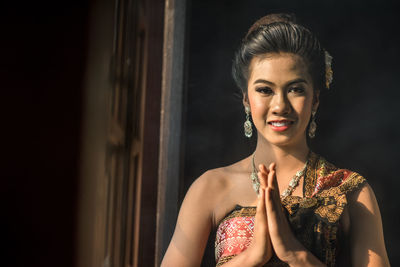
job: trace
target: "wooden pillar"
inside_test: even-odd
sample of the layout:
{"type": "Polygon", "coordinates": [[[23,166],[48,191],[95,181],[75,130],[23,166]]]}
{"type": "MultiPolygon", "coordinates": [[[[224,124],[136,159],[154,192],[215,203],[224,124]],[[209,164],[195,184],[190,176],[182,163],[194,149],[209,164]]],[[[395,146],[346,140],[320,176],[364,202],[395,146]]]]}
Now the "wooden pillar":
{"type": "Polygon", "coordinates": [[[163,69],[161,104],[160,143],[158,183],[157,226],[156,259],[156,266],[159,266],[173,233],[178,213],[179,194],[182,172],[182,150],[182,121],[185,99],[184,86],[185,66],[184,55],[185,57],[186,5],[186,0],[166,0],[165,8],[164,25],[163,69]]]}

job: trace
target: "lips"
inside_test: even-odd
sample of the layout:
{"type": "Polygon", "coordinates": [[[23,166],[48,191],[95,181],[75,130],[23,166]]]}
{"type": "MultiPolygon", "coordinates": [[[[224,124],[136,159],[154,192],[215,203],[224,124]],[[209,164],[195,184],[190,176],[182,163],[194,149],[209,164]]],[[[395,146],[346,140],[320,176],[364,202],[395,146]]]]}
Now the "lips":
{"type": "Polygon", "coordinates": [[[267,123],[271,126],[272,130],[277,131],[284,131],[288,129],[294,122],[295,121],[285,120],[273,120],[275,121],[270,121],[267,123]]]}

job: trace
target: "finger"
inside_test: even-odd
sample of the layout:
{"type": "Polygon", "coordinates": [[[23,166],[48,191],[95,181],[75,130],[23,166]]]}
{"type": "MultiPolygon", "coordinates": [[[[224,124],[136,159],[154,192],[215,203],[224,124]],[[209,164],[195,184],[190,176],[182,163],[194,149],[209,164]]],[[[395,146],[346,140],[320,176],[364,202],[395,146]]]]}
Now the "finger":
{"type": "MultiPolygon", "coordinates": [[[[277,184],[276,169],[276,165],[275,163],[271,163],[269,167],[269,173],[267,183],[268,181],[268,192],[266,192],[266,203],[270,202],[271,207],[270,205],[271,212],[277,212],[277,216],[281,217],[281,209],[282,209],[280,196],[278,182],[277,184]]],[[[268,208],[266,205],[267,211],[268,214],[268,208]]]]}
{"type": "Polygon", "coordinates": [[[285,222],[286,218],[283,216],[283,212],[281,208],[281,204],[277,204],[274,197],[273,198],[274,193],[271,188],[267,188],[265,193],[266,205],[266,210],[268,217],[268,225],[267,225],[271,240],[272,246],[277,248],[281,247],[286,243],[282,239],[289,231],[287,226],[287,221],[285,222]]]}
{"type": "Polygon", "coordinates": [[[277,222],[277,210],[275,206],[275,201],[273,195],[273,188],[272,190],[269,186],[265,191],[265,205],[269,220],[272,222],[277,222]]]}
{"type": "Polygon", "coordinates": [[[263,164],[259,164],[259,167],[260,171],[265,172],[263,173],[268,173],[269,171],[269,169],[263,164]]]}
{"type": "Polygon", "coordinates": [[[267,186],[268,174],[269,172],[265,166],[266,165],[260,164],[259,167],[260,171],[257,173],[260,183],[261,188],[264,188],[264,190],[267,186]]]}
{"type": "Polygon", "coordinates": [[[276,180],[276,172],[275,167],[276,169],[276,165],[275,163],[271,163],[269,166],[269,170],[268,179],[267,184],[268,182],[268,187],[274,189],[278,188],[276,180]]]}
{"type": "Polygon", "coordinates": [[[257,206],[256,213],[256,218],[262,219],[262,218],[266,217],[265,197],[265,190],[264,188],[260,188],[259,191],[257,206]]]}
{"type": "Polygon", "coordinates": [[[277,182],[276,171],[276,165],[275,163],[271,163],[269,167],[270,172],[269,173],[267,183],[268,181],[268,187],[269,187],[274,190],[273,191],[274,194],[273,195],[275,199],[275,200],[280,202],[280,196],[279,187],[277,182]]]}
{"type": "Polygon", "coordinates": [[[273,225],[278,226],[281,222],[282,216],[283,214],[282,209],[282,205],[279,197],[279,195],[277,199],[276,195],[276,191],[270,188],[267,188],[265,192],[265,201],[266,211],[268,215],[268,220],[271,221],[273,225]]]}
{"type": "Polygon", "coordinates": [[[254,228],[253,233],[254,241],[261,245],[265,244],[266,240],[268,236],[268,226],[267,213],[265,205],[265,189],[261,188],[260,187],[258,198],[257,208],[256,211],[254,228]]]}
{"type": "Polygon", "coordinates": [[[269,168],[270,170],[268,177],[268,187],[271,188],[271,197],[273,197],[274,201],[277,206],[281,206],[281,202],[279,188],[277,181],[276,172],[276,164],[274,163],[272,163],[269,168]]]}
{"type": "Polygon", "coordinates": [[[267,177],[265,176],[266,175],[260,172],[257,173],[260,183],[260,188],[265,189],[267,186],[267,177]]]}

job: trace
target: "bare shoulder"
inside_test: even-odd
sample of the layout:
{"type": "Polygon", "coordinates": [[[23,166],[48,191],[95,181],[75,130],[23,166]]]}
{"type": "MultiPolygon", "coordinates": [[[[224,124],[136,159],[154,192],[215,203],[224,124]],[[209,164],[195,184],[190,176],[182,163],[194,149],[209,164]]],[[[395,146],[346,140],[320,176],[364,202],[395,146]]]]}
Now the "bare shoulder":
{"type": "Polygon", "coordinates": [[[368,209],[371,213],[372,212],[377,208],[379,212],[379,209],[375,195],[375,194],[371,186],[366,182],[365,182],[358,188],[349,194],[348,197],[350,207],[354,207],[352,208],[358,207],[361,205],[368,209]]]}
{"type": "Polygon", "coordinates": [[[368,183],[364,183],[358,188],[349,194],[349,209],[351,224],[351,233],[352,259],[354,266],[390,266],[386,251],[383,232],[381,215],[377,201],[373,190],[368,183]]]}
{"type": "Polygon", "coordinates": [[[366,182],[348,195],[349,214],[351,218],[352,224],[357,224],[359,220],[376,221],[380,222],[381,218],[380,209],[374,192],[371,186],[366,182]]]}
{"type": "Polygon", "coordinates": [[[227,175],[226,168],[224,167],[220,167],[222,168],[217,168],[208,170],[205,172],[192,183],[191,189],[203,190],[208,192],[213,193],[213,191],[217,191],[224,190],[229,183],[230,182],[227,175]]]}
{"type": "Polygon", "coordinates": [[[205,172],[192,183],[191,189],[197,189],[210,191],[210,193],[216,191],[220,193],[229,188],[232,184],[236,182],[236,178],[241,174],[246,171],[247,158],[241,160],[230,165],[225,166],[208,170],[205,172]]]}
{"type": "Polygon", "coordinates": [[[243,199],[243,195],[246,191],[246,186],[242,186],[246,184],[251,191],[252,189],[248,179],[248,172],[246,168],[246,159],[240,161],[230,165],[218,168],[208,170],[195,180],[189,189],[185,198],[189,197],[194,201],[200,204],[210,212],[213,219],[214,224],[218,222],[221,218],[239,202],[239,199],[243,199]]]}
{"type": "Polygon", "coordinates": [[[234,182],[232,174],[234,170],[233,165],[212,169],[208,170],[195,180],[189,189],[188,194],[192,194],[193,193],[202,195],[204,197],[209,197],[209,199],[218,200],[218,196],[224,195],[229,188],[233,186],[234,182]]]}

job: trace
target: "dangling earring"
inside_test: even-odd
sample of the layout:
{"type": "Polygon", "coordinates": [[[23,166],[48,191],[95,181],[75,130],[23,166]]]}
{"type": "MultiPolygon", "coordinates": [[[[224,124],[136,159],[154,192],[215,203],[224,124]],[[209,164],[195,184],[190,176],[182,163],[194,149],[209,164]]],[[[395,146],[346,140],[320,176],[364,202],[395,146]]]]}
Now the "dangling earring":
{"type": "Polygon", "coordinates": [[[250,109],[247,105],[245,108],[246,117],[246,121],[244,123],[244,133],[246,137],[250,138],[252,135],[252,124],[249,118],[250,118],[250,109]]]}
{"type": "Polygon", "coordinates": [[[315,133],[317,128],[317,123],[316,125],[315,119],[316,111],[312,111],[312,116],[308,134],[310,138],[314,138],[315,137],[315,133]]]}

